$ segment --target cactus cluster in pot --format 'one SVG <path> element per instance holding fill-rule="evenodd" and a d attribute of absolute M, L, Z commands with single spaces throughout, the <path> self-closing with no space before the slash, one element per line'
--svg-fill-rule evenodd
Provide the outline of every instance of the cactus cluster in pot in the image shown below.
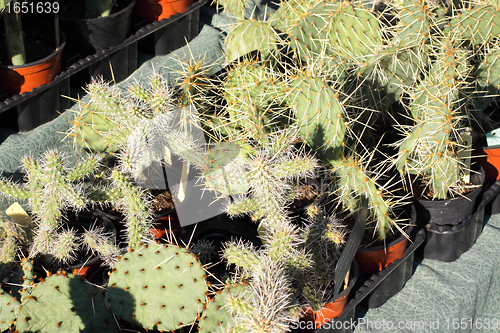
<path fill-rule="evenodd" d="M 63 228 L 66 209 L 71 209 L 78 212 L 84 209 L 88 202 L 84 184 L 84 180 L 92 175 L 99 167 L 102 156 L 98 155 L 89 155 L 85 161 L 75 166 L 71 166 L 65 160 L 64 155 L 54 150 L 49 150 L 39 159 L 24 157 L 23 166 L 25 172 L 26 182 L 15 183 L 5 178 L 0 179 L 0 192 L 7 198 L 27 202 L 33 222 L 27 224 L 18 237 L 28 244 L 30 257 L 38 256 L 44 260 L 71 264 L 78 249 L 84 249 L 92 239 L 99 238 L 102 246 L 114 246 L 109 238 L 104 233 L 97 230 L 90 230 L 82 240 L 74 230 Z M 6 233 L 6 237 L 3 245 L 9 247 L 11 253 L 21 246 L 11 240 L 15 236 L 6 231 L 21 227 L 15 227 L 8 222 L 4 222 Z M 100 246 L 93 249 L 99 252 Z"/>

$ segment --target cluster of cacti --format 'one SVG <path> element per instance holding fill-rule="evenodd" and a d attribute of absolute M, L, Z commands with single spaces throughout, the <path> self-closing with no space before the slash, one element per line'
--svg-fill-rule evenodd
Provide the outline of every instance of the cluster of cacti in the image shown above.
<path fill-rule="evenodd" d="M 88 103 L 80 102 L 81 109 L 77 111 L 72 122 L 73 126 L 67 135 L 74 138 L 74 142 L 84 148 L 100 152 L 116 152 L 127 137 L 143 120 L 152 118 L 158 114 L 165 113 L 173 109 L 173 91 L 158 74 L 151 78 L 149 87 L 145 87 L 134 85 L 130 86 L 127 93 L 119 91 L 116 87 L 102 81 L 93 81 L 86 90 L 92 100 Z"/>
<path fill-rule="evenodd" d="M 65 263 L 72 263 L 76 250 L 82 246 L 80 238 L 74 231 L 62 228 L 64 214 L 67 208 L 77 212 L 85 208 L 87 204 L 87 194 L 82 184 L 85 179 L 93 174 L 98 169 L 102 156 L 98 155 L 89 155 L 85 161 L 73 167 L 69 166 L 64 160 L 64 156 L 54 150 L 48 150 L 39 161 L 27 157 L 22 160 L 26 176 L 27 183 L 17 184 L 5 179 L 0 180 L 0 192 L 7 197 L 20 200 L 28 199 L 28 205 L 34 218 L 34 226 L 30 226 L 33 235 L 29 238 L 30 257 L 38 256 L 47 260 Z"/>
<path fill-rule="evenodd" d="M 259 52 L 231 65 L 225 87 L 227 104 L 226 123 L 239 126 L 240 133 L 250 126 L 260 137 L 245 134 L 245 138 L 259 141 L 264 134 L 274 131 L 280 117 L 289 117 L 291 110 L 301 137 L 324 161 L 330 164 L 336 176 L 337 194 L 344 207 L 353 213 L 360 208 L 360 199 L 368 197 L 371 217 L 382 240 L 394 226 L 393 210 L 402 202 L 384 184 L 384 168 L 369 169 L 381 163 L 396 167 L 406 179 L 408 174 L 417 174 L 416 179 L 430 189 L 431 197 L 445 200 L 459 186 L 465 165 L 458 156 L 462 143 L 459 133 L 461 128 L 475 126 L 472 120 L 467 123 L 464 119 L 481 119 L 481 112 L 498 92 L 497 60 L 499 27 L 495 20 L 498 8 L 488 3 L 463 4 L 456 6 L 422 0 L 407 0 L 385 3 L 369 3 L 358 1 L 286 1 L 265 21 L 245 20 L 242 15 L 226 39 L 227 61 L 231 62 L 254 50 Z M 397 156 L 385 156 L 383 160 L 377 160 L 372 152 L 378 149 L 374 129 L 378 123 L 389 124 L 395 120 L 397 128 L 402 128 L 402 139 L 393 144 L 400 149 Z M 408 110 L 408 115 L 397 115 L 389 108 L 397 102 Z M 274 91 L 267 88 L 261 73 L 265 73 Z"/>
<path fill-rule="evenodd" d="M 84 331 L 99 332 L 118 332 L 119 330 L 111 312 L 104 307 L 104 297 L 99 289 L 88 283 L 83 278 L 64 272 L 58 276 L 50 274 L 39 282 L 35 281 L 32 263 L 24 259 L 21 264 L 24 277 L 20 282 L 22 287 L 19 291 L 20 295 L 15 296 L 11 293 L 0 289 L 1 330 L 7 329 L 15 322 L 17 330 L 21 332 L 52 332 L 56 331 L 67 332 L 80 332 Z"/>

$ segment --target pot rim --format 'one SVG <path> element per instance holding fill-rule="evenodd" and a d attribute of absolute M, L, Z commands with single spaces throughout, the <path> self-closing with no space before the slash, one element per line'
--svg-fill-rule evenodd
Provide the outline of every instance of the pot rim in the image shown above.
<path fill-rule="evenodd" d="M 478 173 L 474 172 L 474 173 L 478 174 L 479 180 L 480 183 L 476 184 L 478 186 L 474 190 L 464 195 L 459 195 L 452 198 L 447 199 L 443 200 L 431 200 L 423 198 L 415 198 L 413 199 L 420 202 L 424 202 L 428 205 L 440 205 L 444 203 L 456 200 L 464 199 L 470 201 L 475 199 L 481 192 L 485 183 L 486 179 L 486 175 L 484 169 L 479 162 L 474 163 L 479 167 Z"/>
<path fill-rule="evenodd" d="M 23 65 L 4 65 L 0 64 L 0 69 L 9 69 L 13 70 L 31 67 L 36 66 L 49 61 L 49 60 L 58 56 L 58 54 L 62 52 L 66 44 L 66 36 L 63 31 L 59 30 L 61 43 L 59 47 L 53 51 L 52 52 L 51 54 L 43 58 L 36 61 L 30 62 Z M 27 25 L 34 24 L 40 24 L 48 28 L 49 26 L 41 23 L 37 23 L 32 21 L 22 22 Z M 52 27 L 51 30 L 53 30 Z"/>
<path fill-rule="evenodd" d="M 131 0 L 131 2 L 128 6 L 117 12 L 105 17 L 95 18 L 82 19 L 63 17 L 65 16 L 60 16 L 59 19 L 61 20 L 73 22 L 80 22 L 84 21 L 89 23 L 103 21 L 106 19 L 112 19 L 120 15 L 125 11 L 130 10 L 130 12 L 135 4 L 136 0 Z"/>
<path fill-rule="evenodd" d="M 379 245 L 372 247 L 358 248 L 357 253 L 360 252 L 360 253 L 373 252 L 388 249 L 398 244 L 403 241 L 409 239 L 402 233 L 399 237 L 392 241 L 388 244 L 383 245 Z M 417 216 L 415 204 L 411 203 L 409 205 L 411 210 L 410 213 L 410 221 L 408 225 L 407 224 L 408 229 L 406 233 L 409 238 L 413 232 L 416 225 Z"/>

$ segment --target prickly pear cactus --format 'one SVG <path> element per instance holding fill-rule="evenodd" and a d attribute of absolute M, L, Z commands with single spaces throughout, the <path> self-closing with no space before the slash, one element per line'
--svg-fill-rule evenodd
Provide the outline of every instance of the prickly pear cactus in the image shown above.
<path fill-rule="evenodd" d="M 104 299 L 100 290 L 76 276 L 71 274 L 65 275 L 53 275 L 46 278 L 44 282 L 35 285 L 29 294 L 23 297 L 23 304 L 17 320 L 16 328 L 21 332 L 94 332 L 119 332 L 118 328 L 112 315 L 104 306 Z"/>
<path fill-rule="evenodd" d="M 272 27 L 276 29 L 289 34 L 292 30 L 292 27 L 294 27 L 296 22 L 300 21 L 302 17 L 318 3 L 322 0 L 309 1 L 295 0 L 290 1 L 282 1 L 279 8 L 269 17 L 269 21 Z"/>
<path fill-rule="evenodd" d="M 346 131 L 343 115 L 345 111 L 343 106 L 338 99 L 338 92 L 336 92 L 325 82 L 318 77 L 303 76 L 299 76 L 291 83 L 292 89 L 290 96 L 290 104 L 294 106 L 300 135 L 308 144 L 312 148 L 316 150 L 325 161 L 332 161 L 336 159 L 340 156 L 342 145 Z"/>
<path fill-rule="evenodd" d="M 317 55 L 325 54 L 348 64 L 358 65 L 367 62 L 372 57 L 378 56 L 379 51 L 383 48 L 383 42 L 379 21 L 372 10 L 365 7 L 360 3 L 348 1 L 336 1 L 332 2 L 323 2 L 318 4 L 304 16 L 302 20 L 297 23 L 292 30 L 291 45 L 303 59 L 312 53 Z M 330 43 L 324 43 L 326 39 Z"/>
<path fill-rule="evenodd" d="M 491 40 L 500 36 L 500 23 L 498 19 L 498 11 L 495 7 L 486 5 L 478 5 L 471 9 L 462 12 L 451 20 L 449 25 L 449 29 L 453 29 L 455 34 L 457 34 L 457 39 L 468 40 L 475 46 L 476 46 L 490 42 Z"/>
<path fill-rule="evenodd" d="M 74 126 L 74 134 L 73 132 L 74 141 L 84 148 L 94 151 L 105 152 L 114 152 L 118 151 L 119 143 L 124 141 L 124 136 L 107 135 L 107 133 L 111 132 L 117 125 L 112 119 L 102 112 L 97 112 L 97 108 L 95 104 L 85 105 L 80 114 L 78 114 L 72 122 Z"/>
<path fill-rule="evenodd" d="M 134 251 L 129 251 L 126 255 L 119 259 L 110 277 L 105 297 L 105 304 L 114 314 L 127 321 L 148 329 L 171 331 L 190 324 L 194 322 L 203 310 L 207 288 L 205 277 L 206 272 L 196 257 L 185 249 L 172 245 L 145 244 Z"/>
<path fill-rule="evenodd" d="M 0 289 L 0 331 L 8 330 L 7 329 L 14 324 L 16 317 L 21 305 L 19 301 L 12 295 Z"/>
<path fill-rule="evenodd" d="M 243 328 L 238 326 L 238 321 L 236 315 L 228 305 L 228 302 L 234 302 L 238 299 L 247 298 L 250 294 L 250 290 L 246 293 L 248 286 L 247 284 L 242 284 L 234 283 L 229 285 L 228 285 L 218 294 L 207 303 L 206 308 L 203 312 L 199 321 L 199 326 L 198 328 L 200 333 L 220 333 L 229 331 L 234 332 L 244 332 Z"/>
<path fill-rule="evenodd" d="M 276 37 L 274 31 L 267 22 L 252 20 L 241 20 L 231 30 L 226 39 L 227 61 L 231 62 L 252 51 L 257 50 L 261 52 L 261 59 L 266 59 L 269 57 L 271 50 L 276 49 Z"/>

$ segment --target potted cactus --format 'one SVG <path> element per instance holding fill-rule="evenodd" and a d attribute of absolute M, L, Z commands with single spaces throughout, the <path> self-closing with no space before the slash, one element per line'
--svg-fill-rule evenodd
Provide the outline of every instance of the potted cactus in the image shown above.
<path fill-rule="evenodd" d="M 61 59 L 62 51 L 65 45 L 65 35 L 61 34 L 61 42 L 53 40 L 54 32 L 40 24 L 35 27 L 31 26 L 27 27 L 23 30 L 21 20 L 21 10 L 26 10 L 29 3 L 8 0 L 6 1 L 2 0 L 0 3 L 0 12 L 3 17 L 5 37 L 5 47 L 6 53 L 2 55 L 5 57 L 0 64 L 0 89 L 4 90 L 13 95 L 29 91 L 41 85 L 51 82 L 61 71 Z M 26 55 L 25 48 L 25 41 L 34 44 L 34 41 L 42 42 L 46 49 L 44 57 L 40 60 L 40 54 L 30 54 Z M 50 3 L 49 10 L 56 12 L 60 9 L 58 2 Z"/>
<path fill-rule="evenodd" d="M 68 46 L 73 52 L 77 52 L 83 57 L 99 52 L 113 46 L 121 44 L 129 35 L 131 28 L 131 12 L 136 0 L 108 0 L 104 1 L 100 0 L 86 0 L 85 2 L 79 1 L 60 1 L 61 11 L 60 21 L 61 29 L 68 35 Z"/>
<path fill-rule="evenodd" d="M 29 251 L 26 256 L 37 259 L 39 264 L 56 263 L 55 271 L 60 267 L 79 269 L 86 264 L 86 260 L 76 263 L 76 253 L 95 252 L 108 264 L 112 264 L 116 259 L 117 252 L 112 235 L 105 231 L 103 226 L 98 226 L 93 223 L 77 226 L 64 221 L 64 212 L 68 209 L 72 209 L 77 212 L 84 209 L 87 204 L 87 195 L 83 190 L 83 179 L 95 172 L 102 157 L 89 155 L 89 159 L 73 168 L 69 167 L 64 161 L 64 157 L 56 151 L 50 150 L 44 154 L 43 159 L 23 158 L 23 164 L 26 174 L 26 183 L 18 184 L 4 178 L 0 180 L 0 190 L 4 196 L 22 201 L 27 200 L 34 223 L 28 223 L 23 241 L 27 242 Z M 78 234 L 76 228 L 81 229 Z"/>

